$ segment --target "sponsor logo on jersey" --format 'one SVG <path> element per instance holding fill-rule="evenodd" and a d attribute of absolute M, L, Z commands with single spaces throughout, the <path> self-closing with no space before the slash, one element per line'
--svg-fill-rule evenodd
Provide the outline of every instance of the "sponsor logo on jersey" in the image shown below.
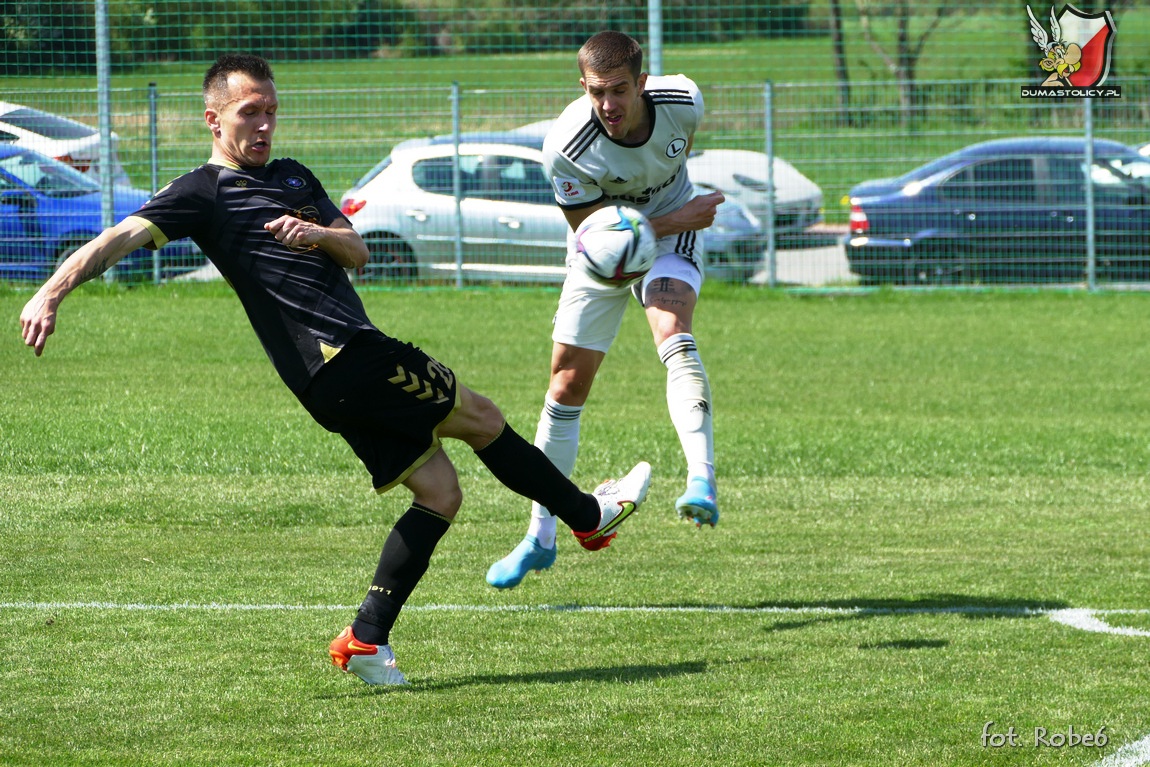
<path fill-rule="evenodd" d="M 586 190 L 580 181 L 574 178 L 560 177 L 553 177 L 553 184 L 559 195 L 565 199 L 577 199 L 586 196 Z"/>
<path fill-rule="evenodd" d="M 667 146 L 665 151 L 668 158 L 674 158 L 680 155 L 686 149 L 687 141 L 682 138 L 674 138 Z"/>
<path fill-rule="evenodd" d="M 306 186 L 306 181 L 301 177 L 292 175 L 285 178 L 283 183 L 290 188 L 295 189 L 301 189 Z"/>
<path fill-rule="evenodd" d="M 658 185 L 646 189 L 636 195 L 613 195 L 613 199 L 623 201 L 636 206 L 643 206 L 649 204 L 655 194 L 671 186 L 675 181 L 678 175 L 678 171 L 669 178 Z"/>

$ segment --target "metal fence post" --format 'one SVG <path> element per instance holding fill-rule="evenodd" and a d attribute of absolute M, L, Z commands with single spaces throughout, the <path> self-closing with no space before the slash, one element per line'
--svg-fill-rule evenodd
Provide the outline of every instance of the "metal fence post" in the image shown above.
<path fill-rule="evenodd" d="M 111 51 L 107 0 L 96 0 L 95 7 L 97 82 L 99 137 L 98 158 L 99 163 L 98 176 L 101 193 L 101 223 L 104 228 L 114 226 L 115 219 L 111 137 L 111 118 L 110 69 Z M 112 282 L 115 278 L 115 266 L 104 272 L 104 282 Z"/>
<path fill-rule="evenodd" d="M 453 81 L 451 91 L 453 144 L 454 148 L 452 170 L 453 195 L 455 200 L 455 220 L 456 218 L 454 249 L 456 272 L 456 288 L 463 288 L 463 220 L 461 208 L 462 194 L 462 184 L 460 162 L 461 120 L 461 106 L 460 89 L 458 81 Z"/>
<path fill-rule="evenodd" d="M 663 75 L 663 41 L 662 37 L 663 27 L 663 17 L 662 0 L 648 0 L 648 67 L 651 75 Z"/>
<path fill-rule="evenodd" d="M 775 230 L 776 219 L 775 206 L 775 184 L 773 138 L 773 84 L 770 80 L 764 84 L 764 112 L 765 150 L 767 157 L 767 221 L 762 223 L 766 225 L 767 239 L 767 250 L 768 284 L 771 288 L 777 285 L 777 258 Z"/>
<path fill-rule="evenodd" d="M 1094 158 L 1093 142 L 1094 138 L 1091 98 L 1084 98 L 1085 154 L 1086 173 L 1085 178 L 1085 192 L 1087 284 L 1087 289 L 1092 292 L 1097 290 L 1096 233 L 1094 187 L 1092 173 Z"/>
<path fill-rule="evenodd" d="M 156 82 L 151 82 L 148 86 L 149 112 L 150 177 L 150 194 L 154 196 L 158 190 L 158 91 Z M 158 285 L 161 280 L 161 274 L 160 265 L 161 259 L 158 249 L 152 251 L 152 261 L 153 283 Z"/>

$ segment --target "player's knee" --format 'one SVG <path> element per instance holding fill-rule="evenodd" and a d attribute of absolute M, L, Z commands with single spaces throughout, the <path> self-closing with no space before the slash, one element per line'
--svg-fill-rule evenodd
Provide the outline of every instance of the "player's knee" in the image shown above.
<path fill-rule="evenodd" d="M 548 394 L 551 399 L 560 404 L 570 406 L 583 406 L 588 398 L 594 378 L 594 372 L 586 372 L 570 369 L 555 372 L 549 384 Z"/>
<path fill-rule="evenodd" d="M 432 510 L 448 519 L 453 519 L 461 507 L 463 498 L 462 490 L 458 483 L 424 490 L 414 495 L 413 501 L 426 508 Z"/>
<path fill-rule="evenodd" d="M 481 444 L 488 444 L 497 437 L 503 428 L 505 421 L 504 415 L 498 406 L 490 399 L 481 395 L 475 394 L 471 401 L 468 416 L 468 421 L 471 426 L 472 438 L 469 442 L 475 441 Z"/>

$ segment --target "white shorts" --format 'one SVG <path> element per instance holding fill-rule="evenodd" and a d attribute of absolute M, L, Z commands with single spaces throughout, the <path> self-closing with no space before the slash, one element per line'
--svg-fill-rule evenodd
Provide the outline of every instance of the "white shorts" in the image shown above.
<path fill-rule="evenodd" d="M 618 334 L 626 307 L 631 296 L 643 304 L 642 296 L 648 285 L 657 280 L 671 278 L 687 283 L 698 296 L 705 278 L 702 265 L 705 261 L 703 232 L 689 232 L 660 238 L 656 243 L 660 254 L 651 269 L 640 282 L 628 287 L 615 288 L 602 285 L 571 266 L 571 252 L 569 248 L 567 272 L 555 317 L 552 338 L 555 342 L 606 353 Z"/>

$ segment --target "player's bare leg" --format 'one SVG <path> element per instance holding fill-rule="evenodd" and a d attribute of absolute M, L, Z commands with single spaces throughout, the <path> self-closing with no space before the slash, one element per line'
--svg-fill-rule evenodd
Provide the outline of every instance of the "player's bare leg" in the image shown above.
<path fill-rule="evenodd" d="M 644 305 L 658 353 L 668 372 L 666 394 L 669 414 L 680 440 L 687 464 L 687 489 L 675 504 L 680 517 L 701 526 L 705 524 L 715 527 L 719 518 L 714 467 L 714 445 L 711 392 L 708 378 L 696 345 L 692 330 L 693 313 L 697 303 L 697 296 L 693 288 L 683 281 L 671 278 L 660 278 L 650 282 L 644 290 Z"/>
<path fill-rule="evenodd" d="M 605 353 L 555 342 L 553 349 L 550 386 L 540 418 L 534 442 L 565 476 L 571 477 L 577 457 L 579 442 L 580 418 L 596 374 L 605 357 Z M 490 585 L 502 589 L 515 587 L 532 571 L 540 572 L 551 567 L 556 560 L 556 519 L 545 506 L 533 502 L 526 536 L 507 556 L 493 564 L 485 576 Z"/>

